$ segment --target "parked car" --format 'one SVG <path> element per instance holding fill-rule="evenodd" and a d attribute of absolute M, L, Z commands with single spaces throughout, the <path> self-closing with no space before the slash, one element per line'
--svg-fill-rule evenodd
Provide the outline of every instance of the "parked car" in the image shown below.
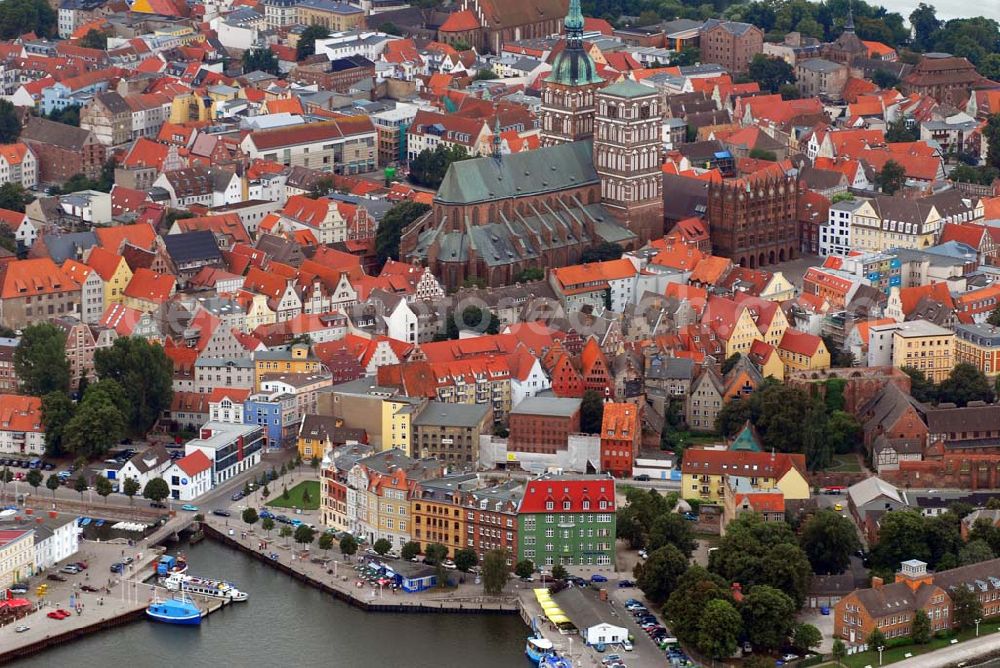
<path fill-rule="evenodd" d="M 76 574 L 80 573 L 82 569 L 72 563 L 61 568 L 60 571 L 64 573 L 71 574 Z"/>
<path fill-rule="evenodd" d="M 121 562 L 117 562 L 111 565 L 110 570 L 113 573 L 120 574 L 124 572 L 124 564 L 120 563 Z"/>
<path fill-rule="evenodd" d="M 28 585 L 24 583 L 16 583 L 10 587 L 10 591 L 14 594 L 21 595 L 26 594 L 28 590 Z"/>
<path fill-rule="evenodd" d="M 234 501 L 238 501 L 245 497 L 242 491 L 237 491 L 231 496 L 231 500 Z"/>
<path fill-rule="evenodd" d="M 641 474 L 633 477 L 634 481 L 650 481 L 650 476 L 647 474 Z"/>
<path fill-rule="evenodd" d="M 150 503 L 150 508 L 166 509 L 167 506 L 165 504 L 154 501 Z"/>
<path fill-rule="evenodd" d="M 454 570 L 457 568 L 453 560 L 449 559 L 445 559 L 442 563 L 443 567 L 450 570 Z M 543 578 L 543 582 L 545 581 Z"/>
<path fill-rule="evenodd" d="M 224 517 L 231 517 L 231 512 L 227 510 L 223 509 L 215 509 L 212 511 L 213 515 Z"/>
<path fill-rule="evenodd" d="M 267 510 L 261 510 L 259 513 L 259 519 L 275 519 L 275 515 Z"/>
<path fill-rule="evenodd" d="M 196 512 L 199 510 L 197 506 L 190 504 L 183 504 L 181 508 L 185 511 L 192 512 Z"/>
<path fill-rule="evenodd" d="M 635 586 L 634 582 L 630 580 L 621 580 L 617 583 L 619 588 L 631 588 Z"/>
<path fill-rule="evenodd" d="M 607 577 L 599 574 L 593 574 L 590 579 L 590 583 L 605 583 L 609 580 Z"/>
<path fill-rule="evenodd" d="M 53 581 L 66 582 L 67 578 L 57 573 L 51 573 L 47 575 L 47 579 Z"/>
<path fill-rule="evenodd" d="M 61 614 L 64 612 L 60 610 L 55 610 L 48 613 L 47 617 L 58 620 L 62 620 L 69 616 L 69 614 Z"/>
<path fill-rule="evenodd" d="M 99 589 L 95 587 L 88 584 L 84 584 L 79 588 L 83 591 L 94 593 L 99 591 Z"/>
<path fill-rule="evenodd" d="M 79 562 L 75 562 L 72 564 L 78 567 L 78 568 L 82 570 L 86 570 L 89 566 L 88 562 L 86 561 L 77 561 Z"/>
<path fill-rule="evenodd" d="M 632 651 L 633 651 L 633 647 L 632 643 L 628 640 L 623 640 L 621 644 L 623 650 L 627 652 Z"/>
<path fill-rule="evenodd" d="M 134 558 L 130 556 L 127 556 L 122 559 L 122 563 L 126 565 L 130 565 L 134 562 Z"/>
<path fill-rule="evenodd" d="M 22 633 L 27 631 L 31 628 L 30 627 L 26 625 L 19 625 L 15 628 L 16 633 Z"/>

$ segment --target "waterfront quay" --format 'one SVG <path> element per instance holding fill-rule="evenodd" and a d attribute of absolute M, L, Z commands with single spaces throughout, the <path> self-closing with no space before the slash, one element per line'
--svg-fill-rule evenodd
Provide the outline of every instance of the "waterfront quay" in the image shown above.
<path fill-rule="evenodd" d="M 155 576 L 156 561 L 165 550 L 142 541 L 130 544 L 123 539 L 106 542 L 81 541 L 81 550 L 64 563 L 87 562 L 88 568 L 77 574 L 63 574 L 58 570 L 65 564 L 61 563 L 46 572 L 30 578 L 28 592 L 25 596 L 36 603 L 36 609 L 27 616 L 0 627 L 0 666 L 83 636 L 109 629 L 144 618 L 146 609 L 157 588 L 161 596 L 170 595 L 165 590 L 148 581 Z M 210 613 L 222 607 L 222 600 L 192 596 L 198 605 Z M 127 559 L 133 560 L 122 574 L 111 573 L 111 565 Z M 71 612 L 71 616 L 64 619 L 49 618 L 47 614 L 60 608 Z M 66 581 L 48 580 L 48 573 L 59 573 Z M 48 585 L 44 596 L 37 596 L 38 587 L 43 584 Z M 29 630 L 18 633 L 16 629 L 26 625 Z M 83 591 L 84 586 L 95 588 L 95 592 Z"/>
<path fill-rule="evenodd" d="M 456 581 L 464 576 L 465 582 L 449 588 L 432 588 L 419 592 L 407 593 L 389 588 L 358 587 L 359 575 L 353 568 L 366 560 L 365 555 L 356 555 L 349 561 L 333 558 L 334 549 L 327 558 L 320 549 L 298 550 L 294 544 L 259 530 L 247 530 L 246 525 L 238 521 L 225 524 L 225 518 L 210 516 L 202 525 L 207 537 L 244 552 L 300 581 L 320 589 L 352 605 L 371 612 L 429 612 L 503 614 L 517 614 L 519 609 L 518 590 L 516 583 L 512 581 L 500 597 L 484 596 L 481 584 L 474 584 L 474 575 L 451 572 Z"/>

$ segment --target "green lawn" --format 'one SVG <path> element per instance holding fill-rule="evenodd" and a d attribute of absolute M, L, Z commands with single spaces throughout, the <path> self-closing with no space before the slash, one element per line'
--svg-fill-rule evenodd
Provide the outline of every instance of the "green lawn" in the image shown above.
<path fill-rule="evenodd" d="M 883 652 L 883 665 L 905 660 L 907 653 L 916 656 L 945 647 L 950 646 L 952 638 L 932 638 L 930 642 L 924 645 L 910 645 L 888 649 Z M 863 668 L 869 665 L 878 666 L 878 652 L 869 651 L 849 656 L 843 660 L 842 665 L 848 668 Z M 980 635 L 987 635 L 1000 631 L 1000 618 L 992 618 L 980 624 Z M 974 627 L 958 633 L 954 637 L 960 643 L 976 636 Z M 834 661 L 823 665 L 826 666 L 835 666 Z"/>
<path fill-rule="evenodd" d="M 861 470 L 857 456 L 853 454 L 835 455 L 830 466 L 825 469 L 827 471 L 850 472 L 860 472 Z"/>
<path fill-rule="evenodd" d="M 728 440 L 716 434 L 697 432 L 678 432 L 677 437 L 681 439 L 685 447 L 724 443 Z"/>
<path fill-rule="evenodd" d="M 284 498 L 281 492 L 271 488 L 274 497 L 265 504 L 272 507 L 291 508 L 295 507 L 306 510 L 315 510 L 319 508 L 320 500 L 320 481 L 305 481 L 296 485 L 292 488 L 288 490 L 288 498 Z M 303 494 L 308 489 L 309 499 L 308 503 L 303 503 Z"/>

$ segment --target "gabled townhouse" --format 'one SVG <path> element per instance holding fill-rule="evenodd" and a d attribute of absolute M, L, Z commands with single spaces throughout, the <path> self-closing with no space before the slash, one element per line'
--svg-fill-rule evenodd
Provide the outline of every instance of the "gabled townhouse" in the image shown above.
<path fill-rule="evenodd" d="M 38 238 L 39 230 L 26 213 L 13 211 L 5 209 L 0 209 L 0 225 L 6 227 L 19 245 L 25 248 L 30 248 Z"/>
<path fill-rule="evenodd" d="M 103 302 L 106 308 L 113 304 L 119 304 L 123 302 L 125 289 L 131 280 L 133 273 L 124 258 L 115 252 L 96 245 L 91 249 L 86 259 L 86 264 L 95 270 L 102 282 L 104 290 Z"/>
<path fill-rule="evenodd" d="M 194 500 L 210 491 L 212 487 L 212 461 L 199 449 L 174 461 L 163 471 L 162 476 L 167 483 L 170 490 L 170 498 L 179 502 L 186 502 Z"/>
<path fill-rule="evenodd" d="M 285 277 L 253 267 L 251 267 L 245 277 L 243 289 L 240 294 L 251 293 L 256 293 L 266 299 L 265 304 L 271 315 L 261 312 L 259 316 L 264 322 L 279 322 L 291 319 L 302 312 L 302 302 L 295 285 L 294 279 Z M 247 326 L 251 327 L 254 321 L 248 309 Z M 263 311 L 258 307 L 257 311 Z M 273 316 L 273 320 L 268 319 Z"/>
<path fill-rule="evenodd" d="M 39 173 L 38 158 L 32 149 L 26 144 L 22 142 L 0 145 L 0 184 L 9 183 L 19 184 L 26 189 L 34 189 L 39 181 Z"/>
<path fill-rule="evenodd" d="M 451 114 L 446 114 L 423 110 L 419 110 L 407 130 L 407 148 L 408 160 L 412 161 L 424 150 L 434 151 L 439 145 L 447 148 L 460 147 L 466 150 L 469 155 L 482 156 L 490 154 L 492 133 L 488 125 L 484 120 L 467 118 Z"/>
<path fill-rule="evenodd" d="M 62 270 L 81 287 L 80 300 L 80 317 L 83 322 L 90 324 L 97 323 L 105 311 L 104 295 L 105 291 L 104 283 L 97 271 L 85 264 L 73 259 L 67 259 L 62 266 Z"/>

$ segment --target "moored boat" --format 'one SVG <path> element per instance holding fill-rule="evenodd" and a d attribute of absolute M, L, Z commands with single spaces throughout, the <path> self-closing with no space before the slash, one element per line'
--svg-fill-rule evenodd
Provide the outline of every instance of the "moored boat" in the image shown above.
<path fill-rule="evenodd" d="M 248 600 L 248 594 L 238 589 L 234 584 L 224 581 L 198 577 L 182 573 L 172 573 L 166 577 L 160 579 L 160 583 L 170 591 L 181 591 L 193 594 L 237 602 Z"/>
<path fill-rule="evenodd" d="M 561 656 L 553 652 L 543 657 L 539 664 L 539 668 L 573 668 L 573 665 L 570 659 L 564 656 Z"/>
<path fill-rule="evenodd" d="M 547 656 L 552 652 L 553 648 L 552 642 L 545 638 L 540 636 L 530 636 L 527 640 L 525 653 L 531 661 L 537 665 Z"/>
<path fill-rule="evenodd" d="M 180 625 L 199 625 L 206 612 L 200 608 L 193 602 L 182 595 L 180 598 L 173 598 L 164 600 L 154 599 L 146 609 L 147 616 L 156 621 Z"/>

